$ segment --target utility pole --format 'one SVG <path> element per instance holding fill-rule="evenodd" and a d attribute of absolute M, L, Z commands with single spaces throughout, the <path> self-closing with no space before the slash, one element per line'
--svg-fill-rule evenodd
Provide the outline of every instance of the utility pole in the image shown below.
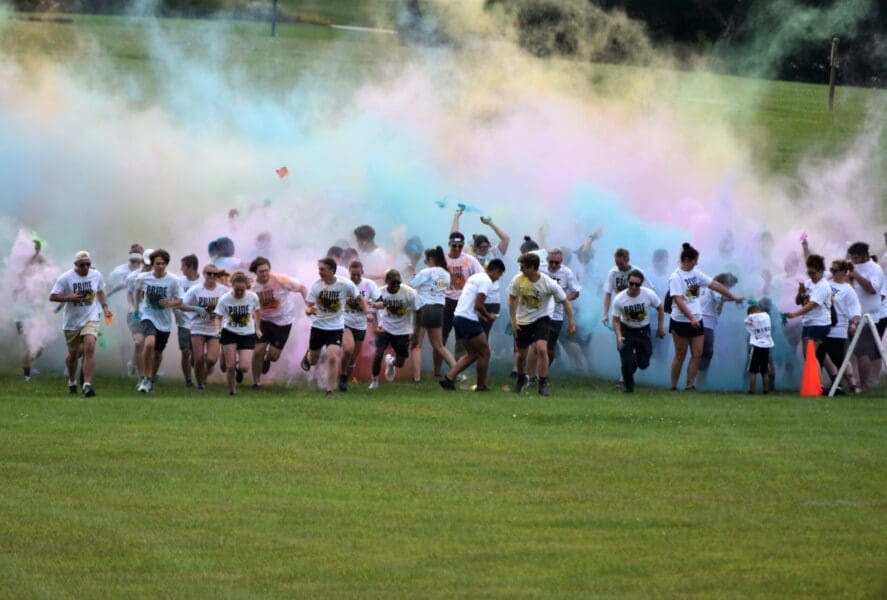
<path fill-rule="evenodd" d="M 272 21 L 271 36 L 274 37 L 276 36 L 276 25 L 278 12 L 277 10 L 278 0 L 273 0 L 272 15 Z"/>
<path fill-rule="evenodd" d="M 837 49 L 840 38 L 834 37 L 832 41 L 830 56 L 829 94 L 828 97 L 828 111 L 833 112 L 834 97 L 836 82 L 837 58 Z"/>

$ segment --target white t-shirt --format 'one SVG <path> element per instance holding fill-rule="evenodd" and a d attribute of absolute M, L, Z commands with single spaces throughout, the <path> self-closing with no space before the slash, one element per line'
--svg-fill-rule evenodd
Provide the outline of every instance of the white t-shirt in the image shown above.
<path fill-rule="evenodd" d="M 178 326 L 190 329 L 195 313 L 187 311 L 182 311 L 178 309 L 175 309 L 176 323 L 177 321 Z M 184 297 L 188 290 L 203 283 L 203 278 L 199 277 L 194 280 L 190 280 L 185 276 L 180 276 L 181 296 Z"/>
<path fill-rule="evenodd" d="M 213 314 L 220 298 L 231 290 L 223 285 L 218 284 L 211 290 L 205 289 L 203 282 L 200 285 L 192 286 L 185 295 L 183 299 L 184 304 L 190 306 L 197 306 L 206 310 L 208 314 L 206 318 L 198 316 L 195 312 L 185 311 L 192 315 L 191 325 L 190 330 L 192 335 L 214 336 L 217 334 Z"/>
<path fill-rule="evenodd" d="M 148 320 L 152 322 L 158 331 L 171 332 L 172 326 L 173 309 L 161 307 L 160 302 L 163 298 L 174 300 L 181 297 L 181 284 L 178 276 L 168 273 L 161 278 L 157 278 L 152 271 L 142 273 L 137 277 L 135 286 L 137 291 L 143 292 L 143 297 L 139 306 L 140 320 Z"/>
<path fill-rule="evenodd" d="M 302 285 L 299 281 L 282 274 L 270 273 L 268 282 L 264 284 L 254 283 L 251 289 L 258 296 L 261 309 L 261 319 L 279 326 L 291 325 L 294 321 L 295 306 L 294 299 Z"/>
<path fill-rule="evenodd" d="M 344 325 L 349 328 L 357 330 L 367 330 L 367 313 L 364 312 L 361 303 L 357 297 L 346 299 L 344 318 Z M 355 285 L 360 295 L 369 303 L 375 301 L 379 296 L 379 289 L 376 283 L 369 279 L 361 278 L 361 282 Z"/>
<path fill-rule="evenodd" d="M 707 287 L 701 290 L 699 299 L 702 319 L 705 328 L 714 330 L 717 326 L 724 304 L 724 298 L 721 294 Z"/>
<path fill-rule="evenodd" d="M 540 277 L 536 282 L 532 282 L 522 273 L 515 276 L 510 283 L 508 290 L 509 295 L 517 298 L 516 320 L 518 325 L 528 325 L 544 317 L 551 317 L 553 312 L 553 303 L 562 302 L 566 299 L 566 293 L 553 279 L 540 272 Z"/>
<path fill-rule="evenodd" d="M 64 303 L 63 330 L 68 331 L 77 330 L 84 326 L 88 321 L 99 321 L 102 313 L 101 307 L 97 299 L 97 292 L 104 291 L 105 285 L 104 280 L 100 272 L 91 268 L 85 276 L 79 276 L 73 268 L 62 274 L 57 280 L 51 290 L 51 294 L 61 294 L 66 295 L 81 294 L 85 297 L 81 301 Z"/>
<path fill-rule="evenodd" d="M 882 299 L 881 308 L 880 319 L 887 318 L 887 273 L 885 273 L 885 277 L 883 279 L 883 283 L 881 291 L 881 295 Z"/>
<path fill-rule="evenodd" d="M 655 291 L 660 298 L 663 298 L 668 291 L 668 283 L 670 274 L 668 272 L 658 275 L 654 272 L 647 277 L 645 277 L 645 284 Z"/>
<path fill-rule="evenodd" d="M 774 342 L 772 338 L 771 321 L 769 315 L 765 312 L 751 314 L 747 316 L 744 322 L 749 336 L 749 342 L 751 346 L 762 348 L 770 348 L 774 347 Z"/>
<path fill-rule="evenodd" d="M 413 316 L 418 307 L 418 294 L 410 287 L 402 284 L 396 293 L 391 295 L 386 286 L 380 287 L 378 299 L 384 303 L 385 307 L 377 312 L 379 319 L 379 325 L 383 330 L 392 335 L 408 335 L 413 333 Z"/>
<path fill-rule="evenodd" d="M 377 247 L 368 253 L 361 253 L 360 258 L 367 276 L 373 278 L 382 279 L 387 269 L 391 267 L 391 262 L 386 252 L 381 247 Z M 349 279 L 346 274 L 345 279 Z"/>
<path fill-rule="evenodd" d="M 109 274 L 107 284 L 110 288 L 114 288 L 123 283 L 124 283 L 127 277 L 131 272 L 129 262 L 116 266 Z M 137 267 L 136 271 L 138 271 Z"/>
<path fill-rule="evenodd" d="M 830 282 L 830 286 L 832 295 L 832 299 L 837 317 L 837 323 L 829 330 L 828 337 L 842 339 L 847 339 L 848 335 L 849 322 L 854 317 L 860 317 L 862 313 L 858 298 L 852 286 L 847 283 L 840 283 Z"/>
<path fill-rule="evenodd" d="M 859 299 L 861 309 L 863 314 L 870 314 L 876 322 L 879 317 L 881 309 L 881 290 L 884 283 L 884 272 L 878 264 L 871 260 L 865 263 L 859 264 L 854 264 L 854 270 L 862 276 L 869 279 L 876 292 L 872 295 L 866 291 L 858 283 L 854 286 Z"/>
<path fill-rule="evenodd" d="M 616 267 L 611 268 L 604 283 L 604 292 L 612 294 L 622 292 L 628 288 L 628 276 L 632 270 L 639 270 L 643 275 L 644 271 L 635 266 L 629 265 L 625 271 L 621 271 Z M 644 280 L 644 286 L 650 287 L 645 275 Z"/>
<path fill-rule="evenodd" d="M 611 306 L 611 316 L 617 316 L 623 325 L 633 329 L 643 328 L 649 325 L 651 321 L 650 314 L 650 309 L 659 307 L 661 303 L 659 296 L 652 289 L 641 287 L 638 296 L 633 298 L 628 295 L 628 290 L 618 293 Z"/>
<path fill-rule="evenodd" d="M 470 276 L 466 282 L 455 308 L 454 317 L 462 317 L 474 321 L 480 321 L 475 309 L 476 299 L 479 294 L 484 294 L 488 300 L 494 283 L 486 272 L 482 272 Z M 485 301 L 485 304 L 490 302 Z"/>
<path fill-rule="evenodd" d="M 503 260 L 504 254 L 499 249 L 497 245 L 492 245 L 486 255 L 482 256 L 474 255 L 481 266 L 485 269 L 492 260 L 497 259 Z M 495 304 L 500 303 L 500 290 L 499 279 L 498 281 L 493 282 L 488 294 L 486 294 L 487 298 L 486 304 Z"/>
<path fill-rule="evenodd" d="M 831 311 L 832 292 L 828 281 L 824 277 L 814 284 L 811 279 L 806 280 L 804 284 L 809 301 L 817 304 L 818 306 L 809 312 L 802 316 L 802 326 L 831 326 Z"/>
<path fill-rule="evenodd" d="M 257 295 L 248 289 L 242 298 L 236 298 L 233 289 L 220 297 L 216 305 L 214 313 L 223 317 L 222 328 L 238 335 L 251 335 L 256 333 L 256 325 L 254 317 L 255 311 L 259 309 L 259 300 Z"/>
<path fill-rule="evenodd" d="M 124 278 L 124 284 L 126 287 L 127 294 L 129 301 L 132 305 L 136 305 L 136 283 L 138 276 L 145 272 L 140 269 L 133 270 Z"/>
<path fill-rule="evenodd" d="M 337 277 L 334 282 L 327 284 L 321 279 L 316 280 L 311 286 L 307 295 L 307 302 L 315 304 L 317 312 L 310 316 L 313 328 L 332 331 L 344 329 L 344 313 L 346 301 L 350 298 L 356 298 L 360 293 L 355 285 L 348 279 Z"/>
<path fill-rule="evenodd" d="M 450 274 L 450 284 L 446 291 L 446 298 L 457 301 L 467 280 L 470 276 L 483 271 L 483 268 L 475 257 L 463 252 L 458 258 L 452 258 L 446 254 L 447 268 Z"/>
<path fill-rule="evenodd" d="M 561 265 L 557 271 L 551 272 L 546 268 L 539 269 L 541 272 L 555 280 L 568 296 L 572 293 L 581 291 L 581 286 L 572 270 L 565 266 Z M 553 321 L 564 321 L 564 305 L 559 303 L 555 303 L 551 319 Z"/>
<path fill-rule="evenodd" d="M 442 305 L 445 303 L 446 291 L 450 284 L 450 275 L 448 270 L 436 266 L 423 269 L 411 280 L 410 286 L 417 292 L 419 299 L 419 307 L 429 304 Z"/>
<path fill-rule="evenodd" d="M 688 309 L 697 320 L 701 318 L 701 310 L 700 295 L 702 288 L 706 287 L 712 282 L 712 278 L 695 268 L 690 271 L 684 271 L 678 267 L 669 278 L 669 292 L 673 298 L 679 296 L 683 297 Z M 677 302 L 673 302 L 670 317 L 675 321 L 689 323 L 690 321 L 679 308 Z"/>

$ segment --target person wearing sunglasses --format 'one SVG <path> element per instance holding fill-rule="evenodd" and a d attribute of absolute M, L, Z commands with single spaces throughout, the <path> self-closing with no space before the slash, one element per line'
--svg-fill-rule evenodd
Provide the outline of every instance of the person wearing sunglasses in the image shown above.
<path fill-rule="evenodd" d="M 87 251 L 81 250 L 74 255 L 74 268 L 62 274 L 55 283 L 50 294 L 50 301 L 62 303 L 64 307 L 63 326 L 67 349 L 66 365 L 67 369 L 69 394 L 77 394 L 76 374 L 78 361 L 82 356 L 83 392 L 84 397 L 92 397 L 96 395 L 92 382 L 95 371 L 95 349 L 101 317 L 103 313 L 107 321 L 112 315 L 108 307 L 105 294 L 105 282 L 100 272 L 91 268 L 91 257 Z"/>
<path fill-rule="evenodd" d="M 194 362 L 192 353 L 191 332 L 191 322 L 194 316 L 189 312 L 184 312 L 177 307 L 174 311 L 177 325 L 178 346 L 180 350 L 180 366 L 187 387 L 193 387 L 192 374 L 192 366 Z M 183 298 L 188 291 L 202 282 L 199 267 L 199 259 L 195 254 L 183 256 L 180 262 L 181 275 L 179 279 L 181 287 L 180 292 Z"/>
<path fill-rule="evenodd" d="M 547 265 L 540 267 L 540 271 L 554 280 L 565 292 L 568 300 L 572 303 L 580 297 L 581 287 L 573 271 L 564 264 L 564 251 L 560 248 L 555 248 L 548 251 L 547 256 Z M 564 304 L 555 303 L 551 318 L 548 341 L 548 356 L 549 370 L 556 356 L 556 349 L 563 326 L 564 316 Z M 531 364 L 530 373 L 535 373 L 533 368 L 535 361 L 535 355 L 531 353 Z"/>
<path fill-rule="evenodd" d="M 220 357 L 221 349 L 219 334 L 213 314 L 220 298 L 231 290 L 220 283 L 221 268 L 211 263 L 204 267 L 202 280 L 185 293 L 181 310 L 196 313 L 190 324 L 191 353 L 193 357 L 197 389 L 201 391 L 205 390 L 208 375 Z"/>
<path fill-rule="evenodd" d="M 468 278 L 475 274 L 483 272 L 484 269 L 476 258 L 463 251 L 465 246 L 465 237 L 460 231 L 450 232 L 448 243 L 449 250 L 446 256 L 446 267 L 450 274 L 450 285 L 446 288 L 442 327 L 442 341 L 445 346 L 453 327 L 454 315 L 460 296 Z M 440 379 L 441 371 L 442 357 L 437 354 L 433 357 L 434 373 L 435 379 Z M 457 361 L 464 351 L 462 343 L 457 337 L 454 347 L 454 355 Z"/>
<path fill-rule="evenodd" d="M 155 389 L 155 382 L 165 349 L 167 345 L 173 325 L 173 309 L 181 304 L 181 284 L 179 278 L 166 270 L 170 260 L 170 254 L 162 249 L 156 249 L 149 256 L 152 270 L 140 274 L 136 279 L 136 298 L 138 305 L 138 312 L 144 332 L 143 366 L 146 378 L 136 390 L 142 393 L 153 393 Z"/>
<path fill-rule="evenodd" d="M 376 349 L 372 365 L 372 379 L 369 389 L 378 389 L 383 359 L 386 365 L 385 377 L 388 382 L 394 381 L 397 368 L 403 367 L 409 357 L 410 341 L 414 328 L 414 315 L 419 305 L 418 294 L 410 287 L 402 284 L 402 275 L 396 269 L 389 269 L 385 275 L 385 285 L 380 289 L 379 294 L 374 303 L 378 318 L 375 342 Z M 385 359 L 385 353 L 389 346 L 394 352 L 394 356 L 389 355 Z"/>
<path fill-rule="evenodd" d="M 634 269 L 629 274 L 626 281 L 628 287 L 614 298 L 611 311 L 612 327 L 616 337 L 617 348 L 619 352 L 623 382 L 622 391 L 629 393 L 634 392 L 634 374 L 638 369 L 644 370 L 649 366 L 652 353 L 652 344 L 650 322 L 650 310 L 656 308 L 658 315 L 657 339 L 666 336 L 664 327 L 665 319 L 663 303 L 654 290 L 643 286 L 644 276 L 640 270 Z"/>
<path fill-rule="evenodd" d="M 675 354 L 671 367 L 671 390 L 675 391 L 689 349 L 691 357 L 687 369 L 685 390 L 696 391 L 695 383 L 699 368 L 704 347 L 704 325 L 701 311 L 700 292 L 706 286 L 718 292 L 730 301 L 741 302 L 745 299 L 735 295 L 726 287 L 697 268 L 699 252 L 688 243 L 683 243 L 680 255 L 680 265 L 669 278 L 669 294 L 672 299 L 669 329 L 672 335 L 675 350 Z"/>
<path fill-rule="evenodd" d="M 796 303 L 802 307 L 796 311 L 784 313 L 787 319 L 802 317 L 802 331 L 801 336 L 804 343 L 802 349 L 806 355 L 807 340 L 813 340 L 816 351 L 827 337 L 832 325 L 831 311 L 832 303 L 832 290 L 824 276 L 825 270 L 825 261 L 821 255 L 812 254 L 807 257 L 806 262 L 807 273 L 809 277 L 803 284 L 804 291 L 797 294 Z"/>

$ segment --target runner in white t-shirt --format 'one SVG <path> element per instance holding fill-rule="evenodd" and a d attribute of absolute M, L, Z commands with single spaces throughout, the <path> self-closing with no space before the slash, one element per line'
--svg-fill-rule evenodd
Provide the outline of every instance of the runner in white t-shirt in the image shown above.
<path fill-rule="evenodd" d="M 696 268 L 698 262 L 699 252 L 688 243 L 683 243 L 680 255 L 680 265 L 669 278 L 669 293 L 673 301 L 669 327 L 675 347 L 675 356 L 672 363 L 670 381 L 672 390 L 676 390 L 678 382 L 688 350 L 691 355 L 687 370 L 686 387 L 687 391 L 696 391 L 695 383 L 704 347 L 704 331 L 700 300 L 701 288 L 708 287 L 720 293 L 729 300 L 740 302 L 745 298 L 735 296 L 723 285 Z"/>
<path fill-rule="evenodd" d="M 148 256 L 152 266 L 152 271 L 142 273 L 136 278 L 135 285 L 139 315 L 145 335 L 143 361 L 146 378 L 136 390 L 144 393 L 153 393 L 158 370 L 173 326 L 173 309 L 181 304 L 181 284 L 178 277 L 167 272 L 170 256 L 168 252 L 162 249 L 156 249 Z"/>
<path fill-rule="evenodd" d="M 174 312 L 177 324 L 178 344 L 181 354 L 181 368 L 187 387 L 193 387 L 192 376 L 191 326 L 193 314 L 176 308 Z M 202 283 L 199 268 L 199 262 L 196 255 L 192 254 L 182 257 L 181 262 L 181 269 L 182 275 L 179 279 L 181 286 L 180 292 L 182 297 L 193 287 Z"/>
<path fill-rule="evenodd" d="M 853 287 L 847 283 L 849 273 L 852 267 L 850 261 L 836 260 L 831 263 L 830 271 L 832 275 L 832 280 L 829 284 L 831 289 L 833 304 L 837 321 L 830 329 L 826 338 L 817 350 L 817 358 L 820 363 L 834 380 L 838 370 L 845 360 L 848 337 L 855 335 L 862 313 L 857 295 Z M 843 377 L 849 386 L 847 391 L 856 391 L 856 386 L 852 368 L 847 368 Z"/>
<path fill-rule="evenodd" d="M 881 289 L 883 285 L 885 275 L 881 267 L 870 258 L 868 243 L 856 242 L 849 247 L 847 253 L 854 267 L 849 276 L 850 282 L 854 287 L 858 296 L 863 316 L 869 314 L 876 323 L 879 319 L 881 307 Z M 877 384 L 881 368 L 881 358 L 876 339 L 869 327 L 864 327 L 854 351 L 860 374 L 860 387 L 864 390 Z"/>
<path fill-rule="evenodd" d="M 438 246 L 424 251 L 426 268 L 422 269 L 411 281 L 411 287 L 416 290 L 419 297 L 419 309 L 416 315 L 415 333 L 411 342 L 412 353 L 411 357 L 413 373 L 413 381 L 418 383 L 421 379 L 422 345 L 426 333 L 435 356 L 440 356 L 450 369 L 454 368 L 455 360 L 444 344 L 442 334 L 443 317 L 446 291 L 450 284 L 451 277 L 447 267 L 446 259 L 442 248 Z"/>
<path fill-rule="evenodd" d="M 214 311 L 216 327 L 220 329 L 220 341 L 225 358 L 227 381 L 230 395 L 237 395 L 237 384 L 241 383 L 247 371 L 251 368 L 253 354 L 257 339 L 261 339 L 261 309 L 258 296 L 250 290 L 251 280 L 243 271 L 237 271 L 230 278 L 231 290 L 219 298 Z"/>
<path fill-rule="evenodd" d="M 487 295 L 505 271 L 505 264 L 499 259 L 493 259 L 488 263 L 484 272 L 475 274 L 469 277 L 464 286 L 454 313 L 454 327 L 456 338 L 461 341 L 466 353 L 456 363 L 446 376 L 438 381 L 445 390 L 456 390 L 455 384 L 457 376 L 472 364 L 477 361 L 477 380 L 475 391 L 489 391 L 487 384 L 490 350 L 486 332 L 481 322 L 494 320 L 498 316 L 488 311 Z"/>
<path fill-rule="evenodd" d="M 410 339 L 414 329 L 414 318 L 418 305 L 418 295 L 411 287 L 402 284 L 401 272 L 391 268 L 385 275 L 385 285 L 380 289 L 374 305 L 377 311 L 378 319 L 375 342 L 376 349 L 372 366 L 372 381 L 368 389 L 378 389 L 383 358 L 386 360 L 386 380 L 393 381 L 395 376 L 395 368 L 403 367 L 409 355 Z M 390 346 L 396 355 L 385 358 L 385 352 Z"/>
<path fill-rule="evenodd" d="M 124 292 L 117 304 L 123 310 L 123 302 L 127 302 L 128 280 L 129 276 L 141 271 L 144 264 L 143 255 L 144 249 L 139 243 L 135 243 L 130 246 L 128 258 L 128 262 L 117 266 L 110 274 L 106 283 L 108 289 L 107 296 L 109 303 L 113 304 L 112 297 L 119 292 Z M 137 372 L 137 365 L 141 359 L 138 348 L 134 348 L 133 353 L 127 364 L 127 375 L 134 376 Z M 132 335 L 131 321 L 128 317 L 122 325 L 127 327 Z M 118 312 L 123 314 L 122 310 Z"/>
<path fill-rule="evenodd" d="M 639 369 L 644 370 L 649 366 L 652 353 L 652 341 L 650 333 L 650 309 L 657 309 L 658 317 L 657 338 L 665 338 L 664 321 L 664 310 L 659 296 L 650 287 L 644 287 L 644 274 L 639 270 L 633 269 L 626 280 L 627 289 L 617 294 L 612 303 L 611 314 L 613 330 L 616 336 L 617 347 L 620 357 L 622 376 L 622 390 L 629 393 L 634 392 L 634 373 Z"/>
<path fill-rule="evenodd" d="M 763 394 L 767 394 L 770 389 L 770 358 L 769 353 L 774 344 L 772 336 L 772 324 L 768 313 L 758 304 L 747 307 L 747 316 L 744 322 L 748 333 L 750 346 L 749 355 L 749 394 L 753 394 L 756 387 L 756 377 L 759 372 L 762 377 Z"/>
<path fill-rule="evenodd" d="M 87 251 L 78 251 L 74 257 L 74 268 L 62 274 L 52 288 L 49 299 L 53 302 L 64 303 L 63 331 L 66 339 L 67 353 L 66 362 L 69 394 L 77 394 L 76 372 L 78 359 L 83 356 L 83 395 L 88 398 L 96 395 L 92 382 L 95 371 L 95 346 L 102 313 L 108 322 L 112 317 L 106 300 L 104 279 L 98 271 L 91 268 L 91 257 Z"/>
<path fill-rule="evenodd" d="M 633 266 L 630 261 L 630 254 L 628 250 L 624 248 L 618 248 L 614 253 L 614 267 L 610 269 L 604 282 L 603 314 L 602 321 L 605 325 L 609 326 L 611 315 L 610 306 L 613 296 L 624 291 L 628 288 L 627 284 L 629 273 L 638 267 Z"/>
<path fill-rule="evenodd" d="M 301 368 L 307 371 L 319 361 L 323 348 L 327 347 L 327 359 L 328 363 L 326 396 L 331 397 L 338 380 L 344 326 L 344 313 L 348 300 L 357 299 L 363 302 L 360 293 L 354 283 L 347 279 L 340 278 L 335 275 L 337 265 L 333 259 L 323 258 L 318 261 L 318 271 L 320 278 L 311 285 L 307 294 L 305 311 L 312 321 L 308 350 L 301 362 Z"/>
<path fill-rule="evenodd" d="M 261 323 L 262 337 L 257 343 L 254 351 L 252 368 L 253 388 L 259 388 L 261 376 L 269 371 L 272 363 L 278 361 L 289 337 L 295 316 L 295 306 L 294 299 L 298 294 L 304 300 L 308 291 L 301 282 L 289 276 L 272 272 L 270 260 L 260 255 L 251 262 L 249 269 L 257 277 L 251 289 L 259 298 L 262 315 Z"/>
<path fill-rule="evenodd" d="M 136 284 L 138 276 L 151 270 L 150 254 L 154 251 L 148 248 L 143 254 L 141 269 L 132 270 L 125 278 L 124 283 L 128 307 L 127 311 L 126 322 L 133 344 L 133 354 L 132 363 L 138 377 L 137 390 L 142 386 L 148 375 L 144 367 L 144 328 L 141 322 L 138 307 Z"/>
<path fill-rule="evenodd" d="M 582 288 L 572 270 L 564 264 L 564 251 L 560 248 L 555 248 L 548 251 L 547 256 L 547 265 L 540 265 L 540 271 L 555 280 L 564 291 L 571 304 L 578 299 Z M 553 310 L 549 329 L 548 348 L 549 370 L 556 356 L 556 350 L 564 319 L 564 304 L 555 304 Z M 535 375 L 535 360 L 534 351 L 530 350 L 530 367 L 529 372 Z"/>
<path fill-rule="evenodd" d="M 539 379 L 538 394 L 545 396 L 549 395 L 548 368 L 548 334 L 555 303 L 563 304 L 568 323 L 567 331 L 568 335 L 574 335 L 575 329 L 572 307 L 566 293 L 557 282 L 539 271 L 540 258 L 537 254 L 525 253 L 518 260 L 522 272 L 513 278 L 509 287 L 509 311 L 516 344 L 517 368 L 517 380 L 514 392 L 520 393 L 527 384 L 526 366 L 529 347 L 533 344 L 537 353 L 537 363 L 536 367 Z"/>
<path fill-rule="evenodd" d="M 379 289 L 374 281 L 363 277 L 364 269 L 361 261 L 354 259 L 349 266 L 349 279 L 357 288 L 359 296 L 346 301 L 345 306 L 341 369 L 338 384 L 339 391 L 348 391 L 348 382 L 356 366 L 357 361 L 361 355 L 363 343 L 366 338 L 369 323 L 374 319 L 374 311 L 367 308 L 379 295 Z"/>
<path fill-rule="evenodd" d="M 464 235 L 459 232 L 452 232 L 449 237 L 448 245 L 449 250 L 446 256 L 446 267 L 450 274 L 450 284 L 446 291 L 442 325 L 442 338 L 445 346 L 453 326 L 453 316 L 460 296 L 465 283 L 470 276 L 484 270 L 476 258 L 463 251 L 465 243 Z M 434 355 L 434 377 L 439 379 L 442 357 Z M 457 339 L 454 346 L 454 355 L 458 359 L 462 354 L 461 342 Z"/>
<path fill-rule="evenodd" d="M 383 280 L 386 269 L 389 268 L 391 262 L 385 250 L 375 244 L 376 231 L 371 225 L 362 225 L 354 229 L 353 233 L 360 255 L 360 259 L 364 266 L 366 273 L 366 277 L 378 282 Z"/>
<path fill-rule="evenodd" d="M 201 391 L 205 389 L 207 376 L 219 359 L 221 348 L 218 331 L 213 314 L 220 298 L 231 290 L 219 283 L 220 268 L 211 263 L 206 265 L 203 270 L 203 278 L 200 284 L 192 286 L 184 296 L 181 310 L 195 314 L 192 318 L 190 331 L 192 348 L 192 354 L 195 364 L 195 374 L 197 382 L 197 389 Z"/>
<path fill-rule="evenodd" d="M 831 312 L 832 300 L 832 293 L 830 285 L 824 276 L 825 270 L 825 263 L 822 255 L 812 254 L 806 258 L 807 273 L 810 277 L 804 284 L 804 292 L 797 295 L 796 303 L 802 307 L 796 311 L 785 313 L 785 317 L 789 319 L 802 317 L 802 339 L 804 343 L 802 349 L 806 356 L 807 340 L 813 340 L 815 350 L 825 341 L 832 326 Z"/>

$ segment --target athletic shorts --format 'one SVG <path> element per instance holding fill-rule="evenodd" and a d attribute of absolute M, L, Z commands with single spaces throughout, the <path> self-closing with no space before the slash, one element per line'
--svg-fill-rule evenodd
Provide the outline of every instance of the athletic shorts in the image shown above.
<path fill-rule="evenodd" d="M 769 372 L 770 348 L 763 348 L 754 346 L 750 346 L 750 350 L 749 373 L 754 374 L 768 374 Z"/>
<path fill-rule="evenodd" d="M 521 326 L 515 337 L 515 341 L 518 348 L 522 349 L 527 348 L 533 343 L 539 340 L 548 340 L 551 322 L 550 317 L 542 317 L 529 324 Z"/>
<path fill-rule="evenodd" d="M 877 342 L 870 328 L 867 324 L 861 325 L 863 328 L 853 352 L 854 356 L 859 357 L 867 356 L 873 359 L 879 358 L 880 354 L 878 349 Z"/>
<path fill-rule="evenodd" d="M 283 349 L 291 332 L 292 324 L 284 325 L 278 325 L 268 321 L 262 321 L 260 325 L 262 336 L 260 343 L 264 344 L 268 344 L 278 349 Z"/>
<path fill-rule="evenodd" d="M 357 329 L 345 326 L 350 331 L 355 342 L 363 342 L 366 337 L 366 329 Z"/>
<path fill-rule="evenodd" d="M 564 321 L 562 320 L 559 321 L 551 320 L 549 325 L 548 342 L 548 350 L 550 355 L 554 355 L 557 344 L 563 325 Z"/>
<path fill-rule="evenodd" d="M 803 326 L 801 336 L 803 341 L 808 339 L 821 342 L 825 340 L 828 334 L 831 329 L 831 325 L 812 325 L 808 326 Z"/>
<path fill-rule="evenodd" d="M 128 313 L 127 318 L 127 325 L 131 334 L 139 334 L 144 335 L 145 331 L 142 322 L 136 318 L 137 313 Z"/>
<path fill-rule="evenodd" d="M 700 327 L 694 327 L 688 322 L 677 321 L 673 319 L 670 319 L 669 332 L 684 338 L 691 338 L 700 336 L 704 336 L 704 328 L 703 321 L 699 319 Z"/>
<path fill-rule="evenodd" d="M 342 346 L 343 329 L 331 330 L 326 330 L 313 327 L 310 329 L 309 346 L 309 351 L 316 351 L 321 349 L 326 346 Z"/>
<path fill-rule="evenodd" d="M 410 335 L 406 334 L 400 335 L 394 335 L 382 330 L 382 332 L 377 334 L 375 340 L 376 349 L 383 351 L 390 345 L 398 358 L 407 358 L 409 355 Z"/>
<path fill-rule="evenodd" d="M 714 353 L 714 330 L 709 328 L 703 328 L 704 330 L 703 334 L 704 336 L 703 350 L 700 358 L 704 361 L 711 361 Z"/>
<path fill-rule="evenodd" d="M 88 335 L 97 338 L 99 329 L 100 322 L 96 320 L 94 321 L 89 321 L 80 328 L 73 330 L 64 330 L 66 345 L 69 352 L 76 352 L 82 342 L 82 338 Z"/>
<path fill-rule="evenodd" d="M 833 364 L 839 368 L 843 362 L 846 356 L 847 338 L 841 338 L 827 337 L 819 347 L 817 351 L 817 358 L 822 364 L 826 357 L 830 358 Z"/>
<path fill-rule="evenodd" d="M 167 346 L 170 335 L 170 331 L 162 331 L 158 330 L 153 322 L 149 320 L 142 320 L 141 323 L 145 337 L 149 337 L 153 336 L 155 339 L 155 352 L 162 353 Z"/>
<path fill-rule="evenodd" d="M 179 326 L 177 331 L 179 350 L 189 350 L 191 347 L 191 330 L 187 328 Z"/>
<path fill-rule="evenodd" d="M 485 333 L 485 331 L 482 323 L 460 316 L 454 317 L 453 325 L 455 332 L 456 339 L 471 339 L 481 334 Z"/>
<path fill-rule="evenodd" d="M 419 309 L 417 316 L 417 323 L 422 327 L 427 329 L 438 328 L 442 328 L 443 322 L 444 305 L 440 304 L 426 304 Z"/>
<path fill-rule="evenodd" d="M 445 345 L 453 326 L 454 315 L 458 302 L 458 300 L 447 298 L 446 297 L 444 306 L 442 328 L 442 338 Z"/>
<path fill-rule="evenodd" d="M 230 345 L 236 345 L 237 350 L 251 350 L 255 348 L 256 342 L 256 334 L 251 334 L 243 335 L 237 334 L 227 329 L 222 329 L 221 334 L 221 343 L 223 346 Z"/>

